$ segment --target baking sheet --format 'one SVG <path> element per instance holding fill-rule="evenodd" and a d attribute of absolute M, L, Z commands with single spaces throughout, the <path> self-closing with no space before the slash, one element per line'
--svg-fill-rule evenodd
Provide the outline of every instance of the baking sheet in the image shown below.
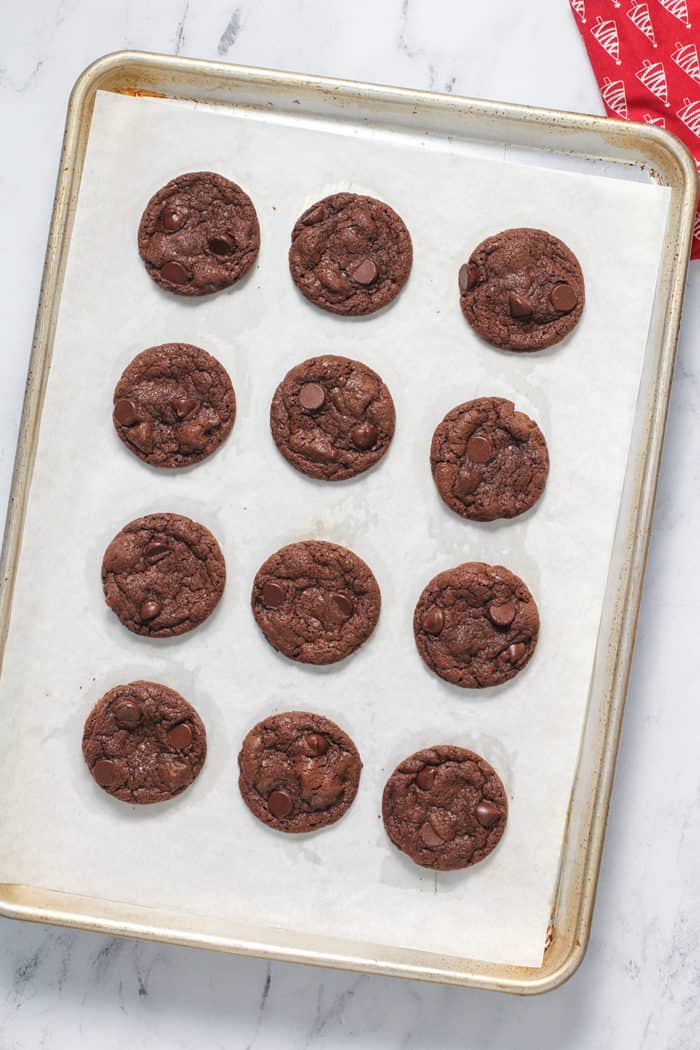
<path fill-rule="evenodd" d="M 0 878 L 69 892 L 520 965 L 540 964 L 587 694 L 668 203 L 668 190 L 476 159 L 465 144 L 250 110 L 240 111 L 100 93 L 97 98 L 62 300 L 0 691 L 7 729 L 0 743 L 0 785 L 5 803 L 0 842 Z M 257 630 L 248 607 L 251 578 L 266 555 L 284 543 L 312 536 L 349 545 L 372 566 L 384 595 L 381 622 L 369 643 L 346 663 L 322 670 L 299 667 L 274 654 Z M 472 693 L 449 686 L 425 670 L 412 641 L 411 612 L 424 583 L 437 572 L 469 558 L 504 563 L 525 579 L 539 603 L 543 627 L 537 652 L 527 670 L 503 688 Z M 460 262 L 483 236 L 513 225 L 542 225 L 567 241 L 581 260 L 587 283 L 587 308 L 568 342 L 534 357 L 503 354 L 479 342 L 460 316 L 455 277 Z M 434 874 L 415 867 L 388 843 L 380 823 L 380 797 L 385 778 L 404 755 L 435 742 L 455 742 L 478 750 L 500 770 L 512 804 L 504 842 L 487 861 L 467 872 Z M 326 487 L 294 472 L 275 450 L 268 429 L 269 402 L 277 382 L 292 363 L 324 351 L 356 356 L 380 372 L 397 401 L 397 431 L 391 450 L 375 471 L 351 482 Z M 147 468 L 124 450 L 110 426 L 111 391 L 124 366 L 142 347 L 170 340 L 195 342 L 216 355 L 230 371 L 238 396 L 238 417 L 232 436 L 215 457 L 190 471 L 166 475 Z M 212 528 L 228 558 L 229 582 L 219 610 L 201 629 L 180 639 L 154 641 L 129 635 L 102 603 L 99 569 L 103 549 L 123 522 L 158 509 L 188 514 Z M 396 207 L 414 236 L 415 261 L 410 283 L 392 308 L 368 320 L 343 320 L 312 309 L 293 289 L 286 263 L 289 232 L 300 211 L 324 194 L 345 189 L 377 195 Z M 208 727 L 208 763 L 194 787 L 171 805 L 140 810 L 115 803 L 93 784 L 79 756 L 82 723 L 90 707 L 113 683 L 150 676 L 178 689 L 196 705 Z M 244 808 L 235 785 L 235 758 L 241 738 L 258 717 L 291 707 L 313 709 L 336 719 L 354 738 L 366 763 L 358 799 L 342 822 L 318 835 L 287 838 L 263 828 Z M 134 245 L 139 216 L 149 195 L 177 172 L 211 168 L 237 180 L 251 193 L 262 224 L 259 266 L 238 287 L 212 298 L 184 302 L 159 291 L 144 272 Z M 510 524 L 467 524 L 443 507 L 434 490 L 427 459 L 431 432 L 449 407 L 483 393 L 509 397 L 539 421 L 549 441 L 552 465 L 546 496 L 532 513 Z"/>

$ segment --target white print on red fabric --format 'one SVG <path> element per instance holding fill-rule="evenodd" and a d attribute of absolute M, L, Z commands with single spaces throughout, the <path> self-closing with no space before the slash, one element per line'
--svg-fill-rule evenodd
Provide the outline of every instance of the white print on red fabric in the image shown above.
<path fill-rule="evenodd" d="M 601 93 L 604 102 L 611 111 L 623 119 L 628 119 L 628 108 L 625 90 L 625 83 L 621 80 L 612 81 L 609 77 L 604 77 Z"/>
<path fill-rule="evenodd" d="M 573 10 L 579 17 L 582 23 L 586 25 L 585 0 L 570 0 L 570 4 Z"/>
<path fill-rule="evenodd" d="M 658 47 L 655 37 L 653 25 L 650 14 L 648 4 L 633 1 L 632 5 L 627 12 L 627 16 L 630 20 L 649 40 L 654 48 Z"/>
<path fill-rule="evenodd" d="M 700 63 L 696 45 L 691 43 L 686 45 L 676 42 L 675 46 L 676 50 L 672 52 L 671 57 L 672 61 L 694 81 L 700 85 Z"/>
<path fill-rule="evenodd" d="M 691 25 L 689 19 L 688 8 L 686 0 L 658 0 L 661 6 L 671 15 L 684 24 L 686 28 L 690 29 Z"/>
<path fill-rule="evenodd" d="M 666 107 L 670 106 L 668 95 L 668 88 L 664 66 L 661 62 L 651 63 L 648 59 L 644 59 L 642 64 L 642 68 L 635 73 L 635 77 L 653 94 L 662 101 Z"/>
<path fill-rule="evenodd" d="M 693 226 L 693 239 L 700 240 L 700 214 L 696 214 Z"/>
<path fill-rule="evenodd" d="M 620 8 L 621 4 L 620 0 L 611 0 L 612 3 L 614 7 L 619 8 Z"/>
<path fill-rule="evenodd" d="M 691 101 L 690 99 L 684 98 L 682 107 L 676 114 L 685 126 L 696 136 L 700 138 L 700 100 Z"/>
<path fill-rule="evenodd" d="M 657 116 L 650 113 L 644 113 L 642 117 L 643 120 L 646 124 L 663 128 L 666 128 L 666 121 L 664 116 Z"/>
<path fill-rule="evenodd" d="M 614 19 L 605 20 L 598 14 L 595 26 L 590 29 L 593 36 L 609 56 L 614 59 L 617 66 L 621 64 L 620 56 L 619 37 L 617 25 Z"/>

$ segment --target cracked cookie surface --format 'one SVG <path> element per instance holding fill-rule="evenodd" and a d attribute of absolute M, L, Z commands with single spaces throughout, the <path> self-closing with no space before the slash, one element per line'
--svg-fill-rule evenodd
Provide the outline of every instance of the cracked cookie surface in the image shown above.
<path fill-rule="evenodd" d="M 245 803 L 257 818 L 276 830 L 295 833 L 313 831 L 334 823 L 345 814 L 357 794 L 362 766 L 361 760 L 355 744 L 339 726 L 327 718 L 311 713 L 294 711 L 272 716 L 260 722 L 245 737 L 238 759 L 240 773 L 239 787 Z"/>
<path fill-rule="evenodd" d="M 385 828 L 393 843 L 418 865 L 439 870 L 466 868 L 483 860 L 500 842 L 507 822 L 508 806 L 505 789 L 497 773 L 484 758 L 464 748 L 447 745 L 439 745 L 419 751 L 402 761 L 387 781 L 383 794 L 382 813 Z"/>
<path fill-rule="evenodd" d="M 427 666 L 446 681 L 465 688 L 478 688 L 499 685 L 511 679 L 523 669 L 533 655 L 539 632 L 539 614 L 534 598 L 521 579 L 504 567 L 473 562 L 463 564 L 438 574 L 426 586 L 417 603 L 414 615 L 414 632 L 417 648 Z"/>
<path fill-rule="evenodd" d="M 377 373 L 360 362 L 334 355 L 324 355 L 306 360 L 289 371 L 278 387 L 272 400 L 270 420 L 272 434 L 279 451 L 296 469 L 316 479 L 333 481 L 351 478 L 370 468 L 381 459 L 389 447 L 395 429 L 395 411 L 391 394 Z"/>
<path fill-rule="evenodd" d="M 159 190 L 146 205 L 138 230 L 138 249 L 149 275 L 161 288 L 182 296 L 199 296 L 213 293 L 233 284 L 245 275 L 255 262 L 260 244 L 259 224 L 253 203 L 241 187 L 218 174 L 209 171 L 181 174 Z"/>
<path fill-rule="evenodd" d="M 302 294 L 318 307 L 340 315 L 362 315 L 375 312 L 393 300 L 407 281 L 412 266 L 412 245 L 410 235 L 403 221 L 393 209 L 383 202 L 370 197 L 349 193 L 338 193 L 318 201 L 303 213 L 292 230 L 289 264 L 293 280 Z"/>
<path fill-rule="evenodd" d="M 466 319 L 478 335 L 493 345 L 509 351 L 537 351 L 559 342 L 575 327 L 581 316 L 585 301 L 584 279 L 578 260 L 562 241 L 543 230 L 528 228 L 508 229 L 485 240 L 473 251 L 469 259 L 460 269 L 458 277 L 461 308 Z"/>
<path fill-rule="evenodd" d="M 196 711 L 180 694 L 161 684 L 145 681 L 115 686 L 95 705 L 85 722 L 82 745 L 84 758 L 94 779 L 108 793 L 124 802 L 146 804 L 166 801 L 185 790 L 197 777 L 204 763 L 207 750 L 205 727 Z"/>
<path fill-rule="evenodd" d="M 256 574 L 251 599 L 254 616 L 269 643 L 278 651 L 296 661 L 318 665 L 334 663 L 345 658 L 365 642 L 375 627 L 379 617 L 381 601 L 379 587 L 369 567 L 354 553 L 336 544 L 314 540 L 295 543 L 281 548 L 266 560 Z"/>
<path fill-rule="evenodd" d="M 200 624 L 212 613 L 224 590 L 226 571 L 224 557 L 215 538 L 204 526 L 180 515 L 161 513 L 139 518 L 124 526 L 108 546 L 102 562 L 102 579 L 106 603 L 132 633 L 154 637 L 166 637 L 186 633 Z"/>
<path fill-rule="evenodd" d="M 236 410 L 235 394 L 229 375 L 221 364 L 204 350 L 189 344 L 174 343 L 151 347 L 138 354 L 126 368 L 114 390 L 113 424 L 120 439 L 138 458 L 156 467 L 173 468 L 193 465 L 208 457 L 221 445 L 233 427 Z"/>
<path fill-rule="evenodd" d="M 431 446 L 431 467 L 435 484 L 442 499 L 453 511 L 465 518 L 481 521 L 515 517 L 530 509 L 543 493 L 549 469 L 549 459 L 546 441 L 537 424 L 524 413 L 516 411 L 511 401 L 494 397 L 482 397 L 458 406 L 449 412 L 435 430 Z"/>

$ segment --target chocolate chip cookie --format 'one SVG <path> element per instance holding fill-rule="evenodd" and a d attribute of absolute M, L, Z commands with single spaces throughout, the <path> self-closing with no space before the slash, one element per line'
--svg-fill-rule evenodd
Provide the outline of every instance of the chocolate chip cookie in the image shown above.
<path fill-rule="evenodd" d="M 549 458 L 545 438 L 536 423 L 522 412 L 516 411 L 511 401 L 495 397 L 483 397 L 458 406 L 448 413 L 436 429 L 431 443 L 431 466 L 434 480 L 441 497 L 450 508 L 463 517 L 480 521 L 514 517 L 530 509 L 543 493 L 549 469 Z"/>
<path fill-rule="evenodd" d="M 307 360 L 289 371 L 277 389 L 271 405 L 270 423 L 273 437 L 282 455 L 298 470 L 316 479 L 332 481 L 343 480 L 358 475 L 378 462 L 388 449 L 395 428 L 395 408 L 389 391 L 377 373 L 362 363 L 344 357 L 325 355 Z"/>
<path fill-rule="evenodd" d="M 484 860 L 500 842 L 507 822 L 508 806 L 505 789 L 497 773 L 485 759 L 471 751 L 456 746 L 439 745 L 416 752 L 401 763 L 387 781 L 383 794 L 382 811 L 385 828 L 394 844 L 420 866 L 441 870 L 466 868 Z"/>
<path fill-rule="evenodd" d="M 521 579 L 504 567 L 477 563 L 466 563 L 439 574 L 430 581 L 419 598 L 414 615 L 414 635 L 419 652 L 427 666 L 446 681 L 465 688 L 479 688 L 503 684 L 525 668 L 535 649 L 539 631 L 539 615 L 535 600 Z"/>
<path fill-rule="evenodd" d="M 575 327 L 581 316 L 585 301 L 584 280 L 578 260 L 564 243 L 554 236 L 540 229 L 522 228 L 506 230 L 482 242 L 459 271 L 459 287 L 461 306 L 465 318 L 481 337 L 495 346 L 512 351 L 537 351 L 560 341 Z"/>
<path fill-rule="evenodd" d="M 370 197 L 349 193 L 338 193 L 315 203 L 302 214 L 292 232 L 289 261 L 292 278 L 303 295 L 318 307 L 340 315 L 363 315 L 375 312 L 393 300 L 407 281 L 412 266 L 412 245 L 410 235 L 402 220 L 387 204 Z"/>
<path fill-rule="evenodd" d="M 174 343 L 151 347 L 138 354 L 123 373 L 114 391 L 113 422 L 118 435 L 128 449 L 142 460 L 156 467 L 172 468 L 192 465 L 208 457 L 221 445 L 233 427 L 236 409 L 235 393 L 228 374 L 221 364 L 204 350 L 189 344 Z"/>
<path fill-rule="evenodd" d="M 196 172 L 179 175 L 157 192 L 148 203 L 141 219 L 138 234 L 139 252 L 149 274 L 161 288 L 181 296 L 200 296 L 216 292 L 233 284 L 245 275 L 253 265 L 258 254 L 260 239 L 258 220 L 253 203 L 241 187 L 218 174 L 210 172 Z"/>
<path fill-rule="evenodd" d="M 195 709 L 177 692 L 158 683 L 138 681 L 114 687 L 94 706 L 85 723 L 82 746 L 84 758 L 96 783 L 110 794 L 124 802 L 146 804 L 166 801 L 185 790 L 197 777 L 204 763 L 207 750 L 205 727 Z"/>
<path fill-rule="evenodd" d="M 213 611 L 223 593 L 226 577 L 225 560 L 217 542 L 206 527 L 185 517 L 168 513 L 158 513 L 139 518 L 124 526 L 107 548 L 102 562 L 102 579 L 106 602 L 127 628 L 134 633 L 154 637 L 166 637 L 186 633 L 202 623 Z"/>
<path fill-rule="evenodd" d="M 336 544 L 320 541 L 304 541 L 283 547 L 266 560 L 255 577 L 252 594 L 252 607 L 255 618 L 269 643 L 277 650 L 293 660 L 317 665 L 328 664 L 344 659 L 366 641 L 378 621 L 381 601 L 379 587 L 370 569 L 356 554 Z"/>
<path fill-rule="evenodd" d="M 362 764 L 357 748 L 349 737 L 337 724 L 322 716 L 305 712 L 288 712 L 267 718 L 254 727 L 245 737 L 238 759 L 240 772 L 239 787 L 245 803 L 258 819 L 278 831 L 296 833 L 314 831 L 338 821 L 348 810 L 357 794 Z"/>

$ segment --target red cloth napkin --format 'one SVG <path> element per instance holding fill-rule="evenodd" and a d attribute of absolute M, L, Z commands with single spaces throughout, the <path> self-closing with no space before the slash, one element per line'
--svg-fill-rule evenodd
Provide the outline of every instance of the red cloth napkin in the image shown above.
<path fill-rule="evenodd" d="M 700 61 L 698 51 L 700 40 L 700 0 L 569 0 L 583 39 L 609 115 L 629 120 L 641 121 L 670 130 L 686 144 L 695 157 L 700 173 Z M 692 257 L 700 257 L 700 210 L 695 218 Z"/>

